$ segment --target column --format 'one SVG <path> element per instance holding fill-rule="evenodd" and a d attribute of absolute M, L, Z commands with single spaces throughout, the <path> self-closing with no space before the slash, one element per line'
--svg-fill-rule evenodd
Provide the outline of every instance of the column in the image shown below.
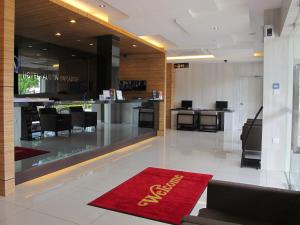
<path fill-rule="evenodd" d="M 13 111 L 13 102 L 14 82 L 13 84 L 14 74 L 13 66 L 14 58 L 14 20 L 15 0 L 1 0 L 0 3 L 0 195 L 5 196 L 14 191 L 15 186 L 14 153 L 14 146 Z"/>

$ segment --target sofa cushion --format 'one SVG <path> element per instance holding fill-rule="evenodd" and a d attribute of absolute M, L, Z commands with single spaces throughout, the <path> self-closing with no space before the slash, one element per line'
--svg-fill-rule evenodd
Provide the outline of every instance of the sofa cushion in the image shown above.
<path fill-rule="evenodd" d="M 205 209 L 200 209 L 199 212 L 198 216 L 204 218 L 208 218 L 221 221 L 234 223 L 246 225 L 276 225 L 276 224 L 260 221 L 253 220 L 250 218 L 246 218 L 240 217 L 226 213 L 216 210 L 204 208 Z"/>
<path fill-rule="evenodd" d="M 213 219 L 203 217 L 193 216 L 185 216 L 182 221 L 181 225 L 192 225 L 190 224 L 197 225 L 240 225 L 242 224 L 227 222 L 225 222 Z"/>

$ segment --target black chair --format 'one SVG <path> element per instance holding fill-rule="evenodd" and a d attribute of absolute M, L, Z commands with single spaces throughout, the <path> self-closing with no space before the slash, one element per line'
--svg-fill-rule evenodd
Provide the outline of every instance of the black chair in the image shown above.
<path fill-rule="evenodd" d="M 217 132 L 219 129 L 219 116 L 217 111 L 201 111 L 199 115 L 199 131 L 212 132 Z"/>
<path fill-rule="evenodd" d="M 140 109 L 139 107 L 139 127 L 150 128 L 154 128 L 154 109 L 152 108 L 145 108 L 141 107 Z"/>
<path fill-rule="evenodd" d="M 41 108 L 39 111 L 40 115 L 40 119 L 42 135 L 43 135 L 45 131 L 50 131 L 55 132 L 55 135 L 58 136 L 58 131 L 68 130 L 70 135 L 71 133 L 72 126 L 71 123 L 71 115 L 69 114 L 58 114 L 55 108 Z"/>
<path fill-rule="evenodd" d="M 85 130 L 87 126 L 88 127 L 94 126 L 96 130 L 97 126 L 97 112 L 85 112 L 81 106 L 75 106 L 73 107 L 69 107 L 70 115 L 71 113 L 72 122 L 72 126 L 74 126 L 83 127 Z"/>
<path fill-rule="evenodd" d="M 261 167 L 261 155 L 262 133 L 262 121 L 257 119 L 259 115 L 262 112 L 263 108 L 262 106 L 257 113 L 254 119 L 249 119 L 248 118 L 247 123 L 244 124 L 241 136 L 242 144 L 242 152 L 241 163 L 241 167 L 248 165 L 256 167 L 256 169 L 260 169 Z"/>
<path fill-rule="evenodd" d="M 192 110 L 180 110 L 177 115 L 177 130 L 193 130 L 197 129 L 198 115 L 198 114 L 196 111 Z"/>

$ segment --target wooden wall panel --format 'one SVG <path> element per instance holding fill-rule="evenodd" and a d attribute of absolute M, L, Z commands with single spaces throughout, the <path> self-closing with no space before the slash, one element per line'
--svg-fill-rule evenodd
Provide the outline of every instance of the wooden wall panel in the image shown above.
<path fill-rule="evenodd" d="M 170 109 L 173 107 L 174 103 L 174 96 L 175 78 L 175 71 L 173 65 L 174 64 L 168 63 L 167 66 L 166 85 L 166 128 L 171 128 L 171 113 Z"/>
<path fill-rule="evenodd" d="M 15 182 L 14 179 L 15 174 L 14 165 L 14 146 L 13 139 L 14 134 L 13 125 L 13 82 L 14 42 L 14 18 L 15 0 L 1 0 L 0 3 L 0 195 L 7 195 L 14 191 Z"/>
<path fill-rule="evenodd" d="M 147 80 L 147 91 L 130 91 L 124 92 L 125 98 L 129 99 L 139 97 L 148 98 L 152 98 L 152 90 L 158 90 L 163 91 L 164 99 L 166 95 L 166 58 L 164 53 L 162 54 L 139 54 L 123 56 L 121 59 L 120 68 L 120 80 Z M 166 106 L 165 101 L 160 104 L 160 115 L 158 135 L 163 136 L 165 131 L 166 117 Z"/>

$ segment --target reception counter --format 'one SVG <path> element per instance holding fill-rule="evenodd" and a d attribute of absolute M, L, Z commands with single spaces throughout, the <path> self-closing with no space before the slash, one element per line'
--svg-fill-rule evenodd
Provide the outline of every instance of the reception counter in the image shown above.
<path fill-rule="evenodd" d="M 154 128 L 160 136 L 164 131 L 164 126 L 160 122 L 160 114 L 163 108 L 163 100 L 143 99 L 139 99 L 107 101 L 92 100 L 84 101 L 56 101 L 50 100 L 46 98 L 15 98 L 14 105 L 14 110 L 15 116 L 14 120 L 15 134 L 15 143 L 19 142 L 21 138 L 22 124 L 22 107 L 35 106 L 38 108 L 43 107 L 56 107 L 58 112 L 63 114 L 68 113 L 69 107 L 74 106 L 82 106 L 88 111 L 97 112 L 97 117 L 98 125 L 105 124 L 131 124 L 137 126 L 138 122 L 139 109 L 145 105 L 153 107 L 154 113 Z"/>

